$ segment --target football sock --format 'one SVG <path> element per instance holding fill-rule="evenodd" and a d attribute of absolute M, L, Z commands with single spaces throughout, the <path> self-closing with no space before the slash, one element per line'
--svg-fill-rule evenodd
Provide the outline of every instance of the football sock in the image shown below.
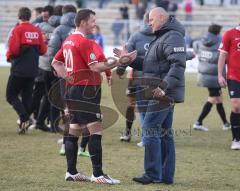
<path fill-rule="evenodd" d="M 80 146 L 83 150 L 82 150 L 84 153 L 89 140 L 89 136 L 85 136 L 87 137 L 83 136 L 81 141 Z"/>
<path fill-rule="evenodd" d="M 102 166 L 102 150 L 101 141 L 102 135 L 92 134 L 89 139 L 88 148 L 90 155 L 90 156 L 92 163 L 93 170 L 93 174 L 95 177 L 99 177 L 99 176 L 103 175 Z"/>
<path fill-rule="evenodd" d="M 230 119 L 232 133 L 233 141 L 235 138 L 237 142 L 238 141 L 240 140 L 240 113 L 237 113 L 231 112 Z"/>
<path fill-rule="evenodd" d="M 219 114 L 223 122 L 223 124 L 227 123 L 225 111 L 222 103 L 218 103 L 217 105 L 216 103 L 216 107 Z"/>
<path fill-rule="evenodd" d="M 77 161 L 78 144 L 78 137 L 76 137 L 72 135 L 67 135 L 69 136 L 65 136 L 65 151 L 67 162 L 67 171 L 71 174 L 73 175 L 77 173 L 76 165 Z"/>
<path fill-rule="evenodd" d="M 199 125 L 202 125 L 202 122 L 203 120 L 208 114 L 211 110 L 212 106 L 212 103 L 208 102 L 206 102 L 198 119 Z"/>
<path fill-rule="evenodd" d="M 126 112 L 126 133 L 129 134 L 130 134 L 132 126 L 134 119 L 134 114 L 135 116 L 134 111 L 134 107 L 132 107 L 128 106 Z"/>

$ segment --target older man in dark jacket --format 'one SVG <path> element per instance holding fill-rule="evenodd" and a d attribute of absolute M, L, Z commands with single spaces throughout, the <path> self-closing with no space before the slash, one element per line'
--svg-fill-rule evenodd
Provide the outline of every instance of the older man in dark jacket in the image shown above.
<path fill-rule="evenodd" d="M 159 86 L 153 83 L 153 88 L 152 94 L 149 98 L 147 109 L 143 125 L 143 132 L 145 145 L 144 164 L 145 173 L 142 176 L 133 178 L 134 181 L 144 184 L 147 184 L 157 182 L 162 182 L 168 184 L 172 184 L 174 181 L 175 165 L 175 147 L 172 132 L 172 127 L 174 107 L 171 104 L 163 109 L 156 110 L 156 105 L 160 105 L 161 108 L 162 101 L 158 101 L 167 98 L 173 100 L 176 104 L 184 101 L 185 82 L 184 77 L 186 58 L 186 53 L 184 39 L 185 30 L 181 24 L 174 18 L 169 16 L 167 12 L 162 8 L 158 7 L 151 10 L 149 16 L 149 22 L 156 37 L 150 44 L 149 49 L 143 61 L 143 77 L 146 78 L 159 79 Z M 142 58 L 137 58 L 131 65 L 135 68 L 139 66 L 139 62 Z M 152 83 L 152 80 L 148 81 Z M 149 84 L 150 88 L 152 85 Z"/>

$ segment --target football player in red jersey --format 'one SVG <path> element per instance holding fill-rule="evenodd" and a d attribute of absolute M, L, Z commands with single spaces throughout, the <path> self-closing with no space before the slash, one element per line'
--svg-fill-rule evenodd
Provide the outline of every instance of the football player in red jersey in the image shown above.
<path fill-rule="evenodd" d="M 41 31 L 36 27 L 29 22 L 31 17 L 31 13 L 30 9 L 26 7 L 21 7 L 18 12 L 19 24 L 14 27 L 10 36 L 9 41 L 7 53 L 6 52 L 7 61 L 11 62 L 11 70 L 10 75 L 8 81 L 6 94 L 7 100 L 13 107 L 19 116 L 20 120 L 19 130 L 19 134 L 24 134 L 26 130 L 29 125 L 29 116 L 31 111 L 32 101 L 32 94 L 33 90 L 34 80 L 38 73 L 38 63 L 39 55 L 42 55 L 46 52 L 47 48 L 44 42 Z M 19 94 L 22 99 L 19 99 Z"/>
<path fill-rule="evenodd" d="M 81 111 L 71 111 L 71 107 L 68 103 L 68 107 L 73 117 L 70 122 L 69 135 L 65 137 L 65 147 L 67 162 L 67 170 L 65 180 L 70 181 L 90 181 L 98 183 L 113 184 L 117 184 L 121 181 L 112 178 L 109 176 L 103 173 L 102 166 L 102 154 L 101 139 L 102 137 L 101 132 L 103 128 L 102 126 L 100 110 L 101 84 L 101 77 L 100 72 L 113 68 L 122 64 L 123 57 L 129 61 L 136 59 L 136 51 L 123 55 L 119 60 L 111 58 L 112 59 L 106 59 L 100 46 L 93 40 L 87 39 L 85 36 L 92 33 L 96 25 L 96 21 L 95 12 L 89 9 L 82 9 L 77 14 L 75 19 L 76 31 L 65 40 L 61 48 L 54 57 L 52 64 L 58 75 L 67 81 L 67 95 L 68 100 L 76 100 L 82 103 L 88 103 L 90 107 L 85 107 L 85 111 L 81 106 Z M 89 135 L 89 141 L 88 146 L 93 168 L 93 173 L 91 178 L 88 177 L 78 172 L 76 168 L 78 146 L 77 142 L 80 135 L 84 136 L 83 132 L 86 132 L 86 128 Z M 91 103 L 93 108 L 90 108 Z"/>
<path fill-rule="evenodd" d="M 231 149 L 238 150 L 240 149 L 240 26 L 233 28 L 225 32 L 223 37 L 222 42 L 219 48 L 220 54 L 218 62 L 218 80 L 221 87 L 225 87 L 228 86 L 229 95 L 231 100 L 231 112 L 230 119 L 233 139 L 232 142 Z M 227 81 L 223 76 L 223 70 L 225 66 L 225 62 L 227 65 Z"/>

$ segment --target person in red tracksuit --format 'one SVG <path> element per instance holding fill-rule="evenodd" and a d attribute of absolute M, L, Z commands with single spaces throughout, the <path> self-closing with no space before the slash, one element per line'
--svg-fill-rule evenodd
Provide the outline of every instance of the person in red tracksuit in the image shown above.
<path fill-rule="evenodd" d="M 39 55 L 42 55 L 46 52 L 47 48 L 44 42 L 42 34 L 40 29 L 29 23 L 31 16 L 31 10 L 26 7 L 20 8 L 18 13 L 19 23 L 17 26 L 15 26 L 10 37 L 8 49 L 6 55 L 7 61 L 11 63 L 11 67 L 10 74 L 8 81 L 6 93 L 6 98 L 10 105 L 11 104 L 19 116 L 20 120 L 19 130 L 19 134 L 24 134 L 26 131 L 29 124 L 29 116 L 31 108 L 32 100 L 32 94 L 33 90 L 34 80 L 38 73 L 38 65 Z M 20 95 L 21 101 L 19 98 Z"/>

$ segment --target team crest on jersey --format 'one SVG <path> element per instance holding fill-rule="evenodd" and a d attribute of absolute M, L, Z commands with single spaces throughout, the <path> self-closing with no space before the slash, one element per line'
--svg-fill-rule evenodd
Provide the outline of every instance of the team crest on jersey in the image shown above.
<path fill-rule="evenodd" d="M 96 58 L 95 54 L 93 53 L 90 54 L 90 59 L 93 60 L 97 59 Z"/>

